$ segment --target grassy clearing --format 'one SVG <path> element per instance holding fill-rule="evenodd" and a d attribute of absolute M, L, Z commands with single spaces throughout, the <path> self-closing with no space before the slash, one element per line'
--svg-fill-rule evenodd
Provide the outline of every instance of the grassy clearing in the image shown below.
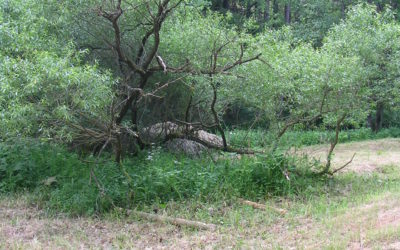
<path fill-rule="evenodd" d="M 345 144 L 339 144 L 335 149 L 332 162 L 334 166 L 340 166 L 349 161 L 354 153 L 356 153 L 353 163 L 343 170 L 346 171 L 350 171 L 362 173 L 378 171 L 383 166 L 400 164 L 400 140 L 396 139 L 379 139 L 381 140 L 366 141 L 363 143 L 350 142 Z M 330 145 L 324 144 L 326 145 L 311 146 L 300 149 L 297 153 L 306 155 L 310 157 L 324 162 L 326 159 L 326 155 Z"/>
<path fill-rule="evenodd" d="M 309 131 L 303 131 L 289 131 L 284 134 L 280 141 L 280 147 L 285 148 L 309 146 L 329 143 L 334 136 L 334 131 L 321 130 Z M 229 142 L 238 147 L 257 147 L 262 148 L 270 146 L 274 142 L 275 134 L 269 132 L 264 130 L 234 130 L 227 133 Z M 387 128 L 383 129 L 377 133 L 372 132 L 371 129 L 365 128 L 341 131 L 339 135 L 339 143 L 344 143 L 358 141 L 372 140 L 388 138 L 400 138 L 400 128 L 392 127 L 394 128 Z"/>
<path fill-rule="evenodd" d="M 170 201 L 165 203 L 155 202 L 142 206 L 142 211 L 156 211 L 160 214 L 218 224 L 218 229 L 216 233 L 176 227 L 171 225 L 150 222 L 133 217 L 128 218 L 119 212 L 111 211 L 98 217 L 71 218 L 32 206 L 32 195 L 4 196 L 0 199 L 0 248 L 30 248 L 34 249 L 49 248 L 122 248 L 178 248 L 183 249 L 208 247 L 213 248 L 249 248 L 288 249 L 292 248 L 303 249 L 397 249 L 400 243 L 400 170 L 398 164 L 387 164 L 388 153 L 392 153 L 394 162 L 400 154 L 393 145 L 400 140 L 387 139 L 340 145 L 335 157 L 346 159 L 348 149 L 356 149 L 361 155 L 353 160 L 354 165 L 367 163 L 371 156 L 382 157 L 373 170 L 364 172 L 350 165 L 348 170 L 333 178 L 303 184 L 302 196 L 292 192 L 282 196 L 274 196 L 266 199 L 266 203 L 286 209 L 290 212 L 283 216 L 272 211 L 260 211 L 239 203 L 234 199 L 207 200 L 201 198 Z M 306 152 L 314 152 L 318 147 L 305 148 Z M 325 146 L 319 146 L 322 152 Z M 377 153 L 378 147 L 381 152 Z"/>

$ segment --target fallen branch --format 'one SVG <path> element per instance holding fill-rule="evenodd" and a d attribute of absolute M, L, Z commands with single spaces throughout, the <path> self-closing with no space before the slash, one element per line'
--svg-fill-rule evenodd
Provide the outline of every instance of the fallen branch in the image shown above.
<path fill-rule="evenodd" d="M 262 210 L 266 210 L 270 209 L 278 213 L 282 214 L 282 215 L 287 213 L 287 211 L 283 209 L 274 207 L 272 206 L 267 206 L 263 204 L 258 203 L 246 200 L 240 198 L 238 199 L 240 203 L 251 206 L 254 208 Z"/>
<path fill-rule="evenodd" d="M 131 210 L 127 210 L 120 208 L 120 210 L 125 210 L 128 215 L 133 214 L 141 218 L 154 221 L 165 223 L 170 223 L 174 225 L 180 226 L 184 226 L 201 229 L 206 230 L 215 231 L 218 227 L 214 224 L 209 224 L 201 222 L 183 219 L 181 218 L 176 218 L 164 216 L 153 214 L 137 211 Z"/>
<path fill-rule="evenodd" d="M 176 134 L 168 134 L 165 140 L 166 141 L 174 139 L 187 139 L 198 143 L 210 149 L 222 150 L 226 152 L 241 154 L 248 155 L 261 154 L 265 154 L 265 152 L 264 151 L 260 151 L 243 148 L 242 149 L 238 148 L 234 148 L 228 145 L 228 146 L 225 151 L 223 145 L 218 145 L 214 143 L 208 142 L 190 134 L 178 133 Z"/>
<path fill-rule="evenodd" d="M 351 162 L 352 163 L 353 160 L 356 154 L 357 153 L 354 153 L 351 159 L 346 163 L 342 166 L 331 172 L 330 175 L 332 175 L 348 166 Z"/>

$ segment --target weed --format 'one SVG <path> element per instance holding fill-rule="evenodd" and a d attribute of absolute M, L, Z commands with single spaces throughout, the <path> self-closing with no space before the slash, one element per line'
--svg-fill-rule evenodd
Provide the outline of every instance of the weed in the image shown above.
<path fill-rule="evenodd" d="M 306 146 L 320 144 L 329 143 L 334 136 L 334 131 L 321 130 L 307 131 L 295 131 L 288 131 L 280 140 L 280 147 L 285 148 Z M 236 146 L 245 147 L 266 147 L 271 145 L 274 141 L 274 133 L 263 130 L 234 130 L 227 133 L 230 143 Z M 387 128 L 383 129 L 377 133 L 372 132 L 369 128 L 363 128 L 351 130 L 343 130 L 339 135 L 339 143 L 343 143 L 347 142 L 377 139 L 390 138 L 388 137 L 396 138 L 400 137 L 400 128 Z"/>
<path fill-rule="evenodd" d="M 54 210 L 65 212 L 75 215 L 99 213 L 110 210 L 114 205 L 125 207 L 138 207 L 151 204 L 165 204 L 173 200 L 178 201 L 189 199 L 200 201 L 209 201 L 228 200 L 237 197 L 242 197 L 256 200 L 268 197 L 298 192 L 305 189 L 299 186 L 313 182 L 293 173 L 298 166 L 297 159 L 278 154 L 263 156 L 237 158 L 233 155 L 224 155 L 216 162 L 207 157 L 200 159 L 191 159 L 184 156 L 174 156 L 160 149 L 148 153 L 143 152 L 139 157 L 128 159 L 120 166 L 104 157 L 98 167 L 90 163 L 93 159 L 88 158 L 83 160 L 76 154 L 70 152 L 61 146 L 35 141 L 26 140 L 1 143 L 0 170 L 0 192 L 7 193 L 27 190 L 36 193 L 36 202 Z M 97 180 L 101 186 L 100 190 L 90 173 L 92 167 Z"/>

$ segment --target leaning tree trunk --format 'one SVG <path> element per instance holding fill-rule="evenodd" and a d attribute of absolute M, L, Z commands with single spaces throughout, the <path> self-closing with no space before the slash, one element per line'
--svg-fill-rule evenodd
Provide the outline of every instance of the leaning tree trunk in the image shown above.
<path fill-rule="evenodd" d="M 347 115 L 348 114 L 344 114 L 337 120 L 335 132 L 335 137 L 333 141 L 331 142 L 329 150 L 327 156 L 327 161 L 324 168 L 321 173 L 322 174 L 326 174 L 330 173 L 331 161 L 333 152 L 338 142 L 341 125 Z"/>
<path fill-rule="evenodd" d="M 213 91 L 213 99 L 211 105 L 211 110 L 213 115 L 216 128 L 219 132 L 221 135 L 221 136 L 223 143 L 223 149 L 224 151 L 228 151 L 228 147 L 224 129 L 223 129 L 217 112 L 215 109 L 215 107 L 217 99 L 217 88 L 214 83 L 212 77 L 211 80 L 211 84 Z"/>

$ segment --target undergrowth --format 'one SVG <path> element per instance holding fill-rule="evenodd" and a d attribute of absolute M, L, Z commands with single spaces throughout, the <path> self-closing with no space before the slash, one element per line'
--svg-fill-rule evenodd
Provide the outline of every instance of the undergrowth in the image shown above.
<path fill-rule="evenodd" d="M 316 130 L 314 131 L 289 131 L 284 134 L 280 140 L 279 146 L 284 148 L 291 147 L 298 147 L 329 143 L 333 138 L 336 132 L 332 131 L 322 130 Z M 261 148 L 270 146 L 275 140 L 274 134 L 264 130 L 234 130 L 227 133 L 229 141 L 232 145 L 240 147 L 261 147 Z M 400 128 L 392 127 L 394 128 L 385 128 L 376 133 L 367 128 L 363 128 L 351 130 L 344 130 L 339 133 L 339 143 L 344 143 L 348 142 L 378 139 L 389 138 L 400 138 Z"/>
<path fill-rule="evenodd" d="M 180 155 L 172 155 L 159 148 L 144 152 L 137 157 L 126 159 L 122 165 L 118 165 L 108 158 L 101 158 L 99 164 L 95 165 L 95 159 L 91 157 L 82 159 L 76 154 L 72 153 L 60 146 L 41 142 L 26 140 L 22 141 L 4 142 L 0 144 L 0 193 L 13 193 L 21 191 L 29 191 L 35 194 L 35 202 L 54 210 L 68 213 L 75 215 L 101 213 L 110 209 L 114 206 L 125 207 L 139 207 L 151 204 L 192 199 L 209 202 L 223 199 L 227 200 L 239 197 L 255 200 L 264 199 L 269 196 L 276 196 L 300 193 L 306 187 L 314 182 L 313 178 L 308 178 L 296 172 L 309 169 L 308 162 L 297 158 L 293 158 L 279 154 L 253 157 L 241 157 L 231 154 L 219 155 L 217 160 L 205 156 L 201 159 L 193 159 Z M 94 176 L 90 174 L 92 168 Z"/>
<path fill-rule="evenodd" d="M 314 175 L 310 170 L 318 167 L 318 163 L 296 156 L 291 156 L 278 153 L 261 156 L 241 156 L 229 153 L 209 155 L 196 159 L 189 158 L 182 155 L 174 155 L 157 148 L 141 152 L 137 157 L 125 159 L 122 165 L 118 165 L 106 154 L 96 163 L 95 157 L 83 157 L 61 146 L 35 140 L 14 140 L 0 143 L 0 193 L 7 194 L 27 191 L 31 193 L 35 203 L 53 211 L 58 211 L 76 215 L 85 215 L 100 214 L 110 210 L 115 206 L 142 209 L 157 204 L 166 204 L 172 201 L 180 203 L 193 201 L 209 203 L 233 200 L 239 197 L 255 201 L 268 199 L 272 197 L 283 197 L 300 200 L 319 200 L 323 197 L 346 199 L 346 194 L 339 193 L 344 190 L 361 194 L 371 188 L 378 188 L 387 182 L 373 176 L 366 179 L 347 175 L 331 178 Z M 341 142 L 357 140 L 398 136 L 399 129 L 389 129 L 373 135 L 366 130 L 350 131 L 341 134 Z M 294 142 L 304 145 L 315 144 L 321 136 L 330 134 L 321 132 L 289 132 L 282 143 L 292 138 Z M 263 146 L 258 131 L 249 133 L 259 146 Z M 238 133 L 231 138 L 238 141 L 244 134 Z"/>

